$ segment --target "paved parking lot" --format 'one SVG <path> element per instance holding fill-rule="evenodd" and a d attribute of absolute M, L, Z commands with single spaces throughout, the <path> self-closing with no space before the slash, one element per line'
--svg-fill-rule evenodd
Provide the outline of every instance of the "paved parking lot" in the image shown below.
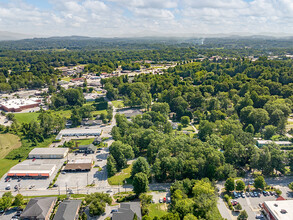
<path fill-rule="evenodd" d="M 278 196 L 264 196 L 262 193 L 260 197 L 250 197 L 245 196 L 245 198 L 240 197 L 242 198 L 234 199 L 237 201 L 241 204 L 243 210 L 247 210 L 246 211 L 248 215 L 248 220 L 254 220 L 257 214 L 261 214 L 259 204 L 264 202 L 265 201 L 276 201 L 277 197 Z M 233 216 L 237 216 L 239 214 L 237 213 L 233 213 L 232 212 Z"/>
<path fill-rule="evenodd" d="M 21 163 L 25 164 L 34 163 L 39 164 L 37 163 L 48 164 L 55 164 L 56 168 L 54 172 L 49 178 L 45 179 L 25 179 L 21 178 L 19 183 L 17 179 L 10 179 L 10 182 L 5 182 L 6 175 L 5 175 L 1 178 L 0 185 L 0 191 L 4 191 L 6 187 L 9 183 L 11 187 L 11 191 L 14 191 L 14 186 L 20 184 L 21 188 L 20 189 L 20 194 L 22 190 L 29 190 L 29 189 L 31 185 L 35 185 L 36 186 L 30 190 L 41 189 L 46 189 L 49 185 L 56 175 L 58 171 L 64 163 L 65 159 L 36 159 L 33 163 L 32 160 L 26 160 Z"/>
<path fill-rule="evenodd" d="M 72 189 L 74 193 L 78 193 L 78 189 L 84 188 L 88 185 L 94 184 L 95 187 L 107 187 L 108 185 L 107 181 L 106 160 L 108 153 L 108 149 L 104 149 L 99 152 L 95 154 L 87 154 L 89 155 L 85 156 L 82 154 L 70 154 L 69 156 L 69 160 L 74 160 L 78 158 L 90 158 L 95 162 L 95 166 L 98 166 L 102 168 L 100 172 L 98 167 L 93 167 L 90 172 L 78 172 L 74 173 L 74 172 L 62 174 L 60 174 L 56 182 L 57 185 L 61 188 L 67 188 L 65 187 Z"/>
<path fill-rule="evenodd" d="M 153 199 L 155 203 L 159 203 L 159 200 L 165 198 L 172 196 L 170 194 L 170 192 L 164 192 L 155 191 L 148 193 L 148 194 L 153 196 Z"/>

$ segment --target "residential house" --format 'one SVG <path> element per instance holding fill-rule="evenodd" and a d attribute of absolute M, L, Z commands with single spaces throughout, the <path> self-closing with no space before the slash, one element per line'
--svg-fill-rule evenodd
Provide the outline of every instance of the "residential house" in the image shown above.
<path fill-rule="evenodd" d="M 53 219 L 54 220 L 78 220 L 79 215 L 79 211 L 80 207 L 82 201 L 80 200 L 66 200 L 62 202 L 61 202 L 55 215 Z"/>
<path fill-rule="evenodd" d="M 112 216 L 112 220 L 133 220 L 136 213 L 136 215 L 138 220 L 141 220 L 142 218 L 141 211 L 140 202 L 129 202 L 127 203 L 122 203 L 120 204 L 120 208 L 118 208 L 118 212 L 114 212 Z"/>
<path fill-rule="evenodd" d="M 57 197 L 41 197 L 39 198 L 32 198 L 28 203 L 25 209 L 21 215 L 20 214 L 20 219 L 25 220 L 49 220 L 50 218 L 51 213 L 57 200 Z"/>

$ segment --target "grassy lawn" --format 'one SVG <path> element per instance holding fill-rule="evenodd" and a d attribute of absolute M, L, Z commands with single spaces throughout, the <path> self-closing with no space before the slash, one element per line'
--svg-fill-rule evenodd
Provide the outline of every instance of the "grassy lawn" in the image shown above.
<path fill-rule="evenodd" d="M 18 160 L 1 159 L 0 159 L 0 178 L 9 171 L 11 167 L 15 166 L 18 162 Z"/>
<path fill-rule="evenodd" d="M 76 143 L 78 143 L 78 145 L 87 145 L 91 144 L 94 140 L 94 138 L 89 138 L 91 139 L 83 139 L 75 140 Z"/>
<path fill-rule="evenodd" d="M 101 110 L 97 111 L 93 111 L 92 113 L 94 117 L 98 115 L 101 115 L 103 112 L 106 116 L 107 114 L 107 110 Z"/>
<path fill-rule="evenodd" d="M 11 150 L 19 148 L 21 146 L 21 142 L 19 137 L 15 135 L 11 134 L 0 134 L 0 159 L 3 159 Z"/>
<path fill-rule="evenodd" d="M 132 165 L 130 165 L 130 166 L 124 169 L 119 173 L 118 173 L 115 175 L 109 178 L 108 179 L 108 183 L 111 185 L 124 185 L 125 183 L 125 179 L 127 183 L 127 184 L 131 184 L 131 179 L 130 179 L 132 167 Z"/>
<path fill-rule="evenodd" d="M 40 113 L 36 112 L 30 112 L 28 113 L 15 113 L 15 118 L 19 124 L 26 123 L 28 123 L 32 121 L 33 120 L 37 121 Z M 71 110 L 64 110 L 56 111 L 50 110 L 47 112 L 50 112 L 54 114 L 54 115 L 58 115 L 65 118 L 69 119 L 71 115 Z"/>
<path fill-rule="evenodd" d="M 37 121 L 37 119 L 40 113 L 35 112 L 31 112 L 29 113 L 16 113 L 14 114 L 15 116 L 16 121 L 20 124 L 23 123 L 28 123 L 34 120 Z"/>
<path fill-rule="evenodd" d="M 191 125 L 186 126 L 188 127 L 182 127 L 183 132 L 184 131 L 187 131 L 194 132 L 194 130 Z"/>
<path fill-rule="evenodd" d="M 64 77 L 60 79 L 68 82 L 71 82 L 69 81 L 73 78 L 69 77 Z"/>
<path fill-rule="evenodd" d="M 121 99 L 120 101 L 116 100 L 114 101 L 112 101 L 113 106 L 117 108 L 119 107 L 120 108 L 124 107 L 124 103 Z"/>
<path fill-rule="evenodd" d="M 167 204 L 156 203 L 158 204 L 150 204 L 149 207 L 149 215 L 152 219 L 153 218 L 156 216 L 160 218 L 161 217 L 167 214 L 167 211 L 165 211 L 165 207 L 163 207 Z"/>

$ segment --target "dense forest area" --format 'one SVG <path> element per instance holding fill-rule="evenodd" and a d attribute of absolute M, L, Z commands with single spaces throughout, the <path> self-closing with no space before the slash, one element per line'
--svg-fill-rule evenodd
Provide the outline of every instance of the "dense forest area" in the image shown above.
<path fill-rule="evenodd" d="M 109 157 L 109 172 L 113 174 L 126 166 L 126 159 L 131 159 L 138 156 L 145 156 L 152 169 L 152 174 L 158 182 L 172 181 L 185 178 L 198 179 L 205 177 L 212 179 L 223 179 L 240 174 L 247 168 L 260 170 L 264 174 L 271 174 L 275 172 L 285 173 L 285 166 L 293 164 L 292 153 L 282 151 L 279 146 L 273 145 L 259 149 L 255 145 L 254 137 L 273 138 L 277 140 L 287 140 L 285 126 L 288 117 L 292 110 L 293 92 L 292 61 L 270 61 L 265 58 L 261 58 L 257 61 L 253 62 L 246 60 L 223 60 L 217 62 L 187 63 L 171 68 L 163 75 L 138 75 L 130 83 L 125 77 L 113 78 L 104 81 L 108 99 L 123 98 L 127 104 L 134 107 L 139 106 L 151 110 L 140 116 L 136 116 L 130 123 L 124 116 L 116 116 L 117 126 L 112 129 L 112 135 L 117 142 L 110 148 L 111 157 Z M 199 124 L 199 131 L 197 137 L 192 137 L 173 132 L 168 117 L 170 111 L 175 113 L 174 121 L 180 121 L 185 116 Z M 152 100 L 156 102 L 152 105 Z"/>

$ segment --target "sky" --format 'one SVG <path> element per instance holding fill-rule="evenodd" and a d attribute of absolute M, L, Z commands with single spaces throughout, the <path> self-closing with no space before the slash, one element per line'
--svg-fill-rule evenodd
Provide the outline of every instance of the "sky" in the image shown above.
<path fill-rule="evenodd" d="M 202 34 L 217 34 L 221 33 L 226 34 L 234 33 L 241 34 L 286 34 L 293 35 L 293 0 L 0 0 L 0 31 L 5 31 L 25 34 L 33 36 L 69 36 L 73 35 L 97 37 L 173 36 L 196 36 Z"/>

